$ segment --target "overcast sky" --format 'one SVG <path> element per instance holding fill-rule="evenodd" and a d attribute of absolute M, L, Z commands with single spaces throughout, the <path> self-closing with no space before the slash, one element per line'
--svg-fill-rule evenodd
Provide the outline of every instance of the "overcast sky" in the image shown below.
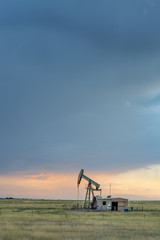
<path fill-rule="evenodd" d="M 160 52 L 160 1 L 144 0 L 84 0 L 48 0 L 44 1 L 38 0 L 0 0 L 0 173 L 10 173 L 16 171 L 32 170 L 76 171 L 82 168 L 93 170 L 101 170 L 115 172 L 146 166 L 159 163 L 160 157 Z"/>

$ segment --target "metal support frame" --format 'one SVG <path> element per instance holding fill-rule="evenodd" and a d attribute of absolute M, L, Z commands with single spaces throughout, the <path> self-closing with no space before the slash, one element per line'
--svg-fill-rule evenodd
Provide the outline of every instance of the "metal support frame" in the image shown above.
<path fill-rule="evenodd" d="M 84 205 L 84 208 L 91 208 L 90 202 L 91 198 L 91 191 L 93 196 L 93 191 L 91 190 L 92 188 L 91 184 L 89 181 L 87 188 L 86 189 L 86 193 Z"/>
<path fill-rule="evenodd" d="M 91 202 L 92 203 L 93 203 L 94 195 L 94 191 L 100 191 L 100 197 L 101 195 L 101 190 L 103 189 L 96 189 L 92 188 L 92 186 L 91 182 L 89 182 L 87 187 L 86 190 L 86 194 L 85 198 L 84 207 L 85 209 L 89 209 L 92 208 Z"/>

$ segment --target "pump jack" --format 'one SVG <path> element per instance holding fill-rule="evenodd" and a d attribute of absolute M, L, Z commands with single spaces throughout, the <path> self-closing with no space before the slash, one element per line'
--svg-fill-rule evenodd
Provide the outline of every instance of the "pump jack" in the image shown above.
<path fill-rule="evenodd" d="M 84 208 L 93 208 L 95 207 L 96 197 L 94 195 L 94 191 L 100 191 L 100 197 L 101 195 L 101 189 L 99 188 L 100 186 L 101 185 L 97 183 L 90 178 L 84 175 L 84 169 L 81 169 L 81 170 L 78 177 L 77 183 L 77 187 L 79 187 L 80 181 L 81 183 L 82 178 L 86 180 L 88 183 L 88 185 L 86 189 L 86 193 L 84 205 Z M 93 184 L 95 187 L 94 189 L 92 186 Z M 92 203 L 91 200 L 91 194 L 92 196 Z"/>

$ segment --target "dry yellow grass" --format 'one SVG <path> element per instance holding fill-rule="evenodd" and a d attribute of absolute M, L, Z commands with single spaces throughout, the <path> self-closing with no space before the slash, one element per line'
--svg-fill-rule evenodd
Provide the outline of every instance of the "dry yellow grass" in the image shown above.
<path fill-rule="evenodd" d="M 0 200 L 0 240 L 74 240 L 92 240 L 96 239 L 101 240 L 134 239 L 141 240 L 160 239 L 160 201 L 154 202 L 131 202 L 130 205 L 132 206 L 141 208 L 143 204 L 144 212 L 130 212 L 126 213 L 122 212 L 118 213 L 114 212 L 110 213 L 104 212 L 85 212 L 67 211 L 62 209 L 70 206 L 75 202 L 71 201 L 56 201 L 34 200 Z"/>

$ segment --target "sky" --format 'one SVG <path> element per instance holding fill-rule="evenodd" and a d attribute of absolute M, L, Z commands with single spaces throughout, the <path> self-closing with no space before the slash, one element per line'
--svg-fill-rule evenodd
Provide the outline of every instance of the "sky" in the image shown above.
<path fill-rule="evenodd" d="M 160 177 L 160 150 L 159 146 L 160 138 L 160 33 L 160 0 L 104 0 L 98 1 L 54 0 L 0 0 L 0 146 L 0 196 L 5 196 L 49 198 L 76 198 L 76 183 L 79 170 L 83 168 L 105 188 L 104 193 L 107 194 L 108 183 L 112 183 L 114 194 L 137 198 L 159 198 L 158 192 L 160 187 L 157 182 Z M 55 184 L 62 187 L 56 188 Z"/>

